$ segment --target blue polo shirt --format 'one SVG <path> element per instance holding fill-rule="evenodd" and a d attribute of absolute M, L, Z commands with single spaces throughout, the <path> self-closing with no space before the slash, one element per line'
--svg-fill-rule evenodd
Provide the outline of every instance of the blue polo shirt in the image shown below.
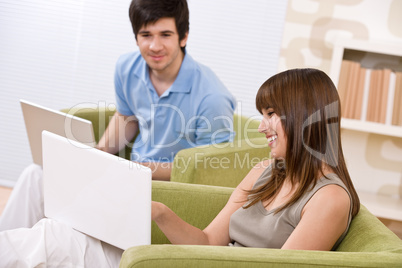
<path fill-rule="evenodd" d="M 147 162 L 172 162 L 174 157 L 179 150 L 196 146 L 223 142 L 232 141 L 234 136 L 233 127 L 233 114 L 236 104 L 235 99 L 211 69 L 193 60 L 191 56 L 186 53 L 177 77 L 172 86 L 159 97 L 149 78 L 149 68 L 139 52 L 133 52 L 121 56 L 116 64 L 115 79 L 115 87 L 117 111 L 123 115 L 130 116 L 134 115 L 139 124 L 140 132 L 133 145 L 131 156 L 132 161 Z"/>

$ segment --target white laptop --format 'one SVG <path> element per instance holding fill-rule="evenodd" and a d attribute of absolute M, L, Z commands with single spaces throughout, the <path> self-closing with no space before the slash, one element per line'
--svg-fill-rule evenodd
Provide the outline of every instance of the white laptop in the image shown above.
<path fill-rule="evenodd" d="M 92 122 L 88 120 L 83 119 L 38 105 L 24 100 L 20 100 L 22 110 L 32 155 L 33 161 L 35 164 L 42 165 L 42 131 L 46 130 L 93 147 L 96 145 L 93 129 Z"/>
<path fill-rule="evenodd" d="M 43 135 L 43 165 L 44 187 L 44 202 L 45 216 L 65 223 L 79 231 L 124 250 L 130 247 L 140 245 L 149 245 L 151 241 L 151 191 L 152 175 L 150 169 L 133 162 L 68 139 L 44 130 Z"/>

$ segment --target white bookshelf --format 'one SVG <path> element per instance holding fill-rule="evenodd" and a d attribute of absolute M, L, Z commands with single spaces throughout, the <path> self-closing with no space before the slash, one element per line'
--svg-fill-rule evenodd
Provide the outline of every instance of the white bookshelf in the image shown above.
<path fill-rule="evenodd" d="M 348 60 L 360 62 L 361 66 L 369 69 L 384 68 L 388 68 L 394 71 L 402 71 L 402 44 L 396 44 L 361 40 L 345 39 L 339 39 L 334 45 L 332 60 L 331 65 L 330 76 L 336 86 L 338 85 L 342 60 Z M 378 217 L 394 220 L 402 222 L 402 199 L 400 195 L 394 196 L 383 195 L 375 193 L 361 191 L 357 190 L 360 200 L 363 205 L 367 207 L 369 211 Z M 367 111 L 368 93 L 364 94 L 362 107 L 362 120 L 344 118 L 341 119 L 341 128 L 350 130 L 396 137 L 402 138 L 402 126 L 395 126 L 390 123 L 390 118 L 387 119 L 385 124 L 367 121 L 365 120 Z M 388 104 L 391 104 L 393 91 L 389 91 Z M 388 105 L 387 110 L 392 110 L 393 102 L 391 107 Z M 388 118 L 391 111 L 387 111 Z"/>
<path fill-rule="evenodd" d="M 398 126 L 391 125 L 372 122 L 360 120 L 350 119 L 346 118 L 342 118 L 341 123 L 341 128 L 346 129 L 364 132 L 374 133 L 376 134 L 392 136 L 402 138 L 402 127 Z"/>
<path fill-rule="evenodd" d="M 330 72 L 330 76 L 336 86 L 338 83 L 342 60 L 353 60 L 361 63 L 362 67 L 374 69 L 375 68 L 389 68 L 395 71 L 402 71 L 402 44 L 377 42 L 362 40 L 344 39 L 340 39 L 335 42 L 333 52 Z M 364 117 L 359 120 L 342 118 L 341 123 L 341 127 L 344 129 L 366 132 L 398 137 L 402 137 L 402 126 L 391 125 L 390 120 L 389 120 L 384 124 L 367 121 L 366 122 Z M 367 99 L 363 99 L 363 109 L 367 108 Z M 392 98 L 391 94 L 388 99 L 389 100 L 393 99 Z M 387 109 L 392 111 L 392 106 Z M 394 93 L 390 91 L 390 94 Z"/>

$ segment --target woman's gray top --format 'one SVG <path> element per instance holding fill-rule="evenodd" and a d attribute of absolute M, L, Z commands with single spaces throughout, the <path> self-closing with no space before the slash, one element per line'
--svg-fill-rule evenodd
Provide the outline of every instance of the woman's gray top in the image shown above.
<path fill-rule="evenodd" d="M 333 184 L 341 186 L 348 194 L 350 198 L 351 196 L 349 192 L 339 177 L 335 174 L 331 173 L 319 179 L 313 189 L 305 194 L 291 206 L 275 214 L 277 208 L 267 211 L 261 201 L 246 209 L 240 208 L 231 216 L 229 228 L 229 233 L 231 240 L 230 246 L 267 248 L 281 248 L 296 227 L 300 220 L 302 211 L 305 205 L 316 192 L 321 188 L 327 185 Z M 253 186 L 253 189 L 263 185 L 271 178 L 271 166 L 269 166 L 262 174 Z M 347 229 L 345 231 L 334 245 L 333 249 L 336 249 L 346 234 L 351 221 L 351 212 L 352 204 L 351 204 Z"/>

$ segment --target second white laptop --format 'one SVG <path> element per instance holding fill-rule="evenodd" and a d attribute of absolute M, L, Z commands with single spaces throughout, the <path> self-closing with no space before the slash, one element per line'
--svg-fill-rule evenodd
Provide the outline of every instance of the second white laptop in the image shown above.
<path fill-rule="evenodd" d="M 22 110 L 32 155 L 33 161 L 35 164 L 42 165 L 42 131 L 46 130 L 54 133 L 85 144 L 94 147 L 96 144 L 93 129 L 91 121 L 83 119 L 38 105 L 34 103 L 23 100 L 20 100 Z"/>
<path fill-rule="evenodd" d="M 65 138 L 44 130 L 42 137 L 43 151 L 44 200 L 45 216 L 65 223 L 77 230 L 122 249 L 126 249 L 133 246 L 142 245 L 149 245 L 151 241 L 151 195 L 152 173 L 150 169 L 133 162 Z"/>

